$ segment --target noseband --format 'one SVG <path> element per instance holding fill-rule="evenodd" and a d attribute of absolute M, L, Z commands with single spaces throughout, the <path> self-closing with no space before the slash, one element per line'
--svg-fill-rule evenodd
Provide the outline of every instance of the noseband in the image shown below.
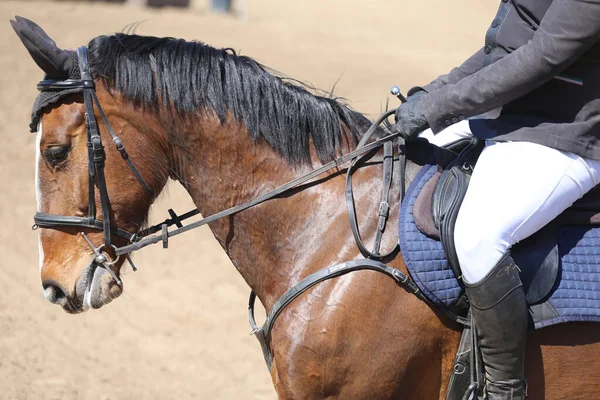
<path fill-rule="evenodd" d="M 96 94 L 95 86 L 90 69 L 87 47 L 83 46 L 77 49 L 77 55 L 82 79 L 52 80 L 44 80 L 38 83 L 37 87 L 39 91 L 58 91 L 70 89 L 81 89 L 84 97 L 86 132 L 87 130 L 88 164 L 88 216 L 84 217 L 49 214 L 37 212 L 34 216 L 35 227 L 53 228 L 66 227 L 78 227 L 102 230 L 104 234 L 104 243 L 97 248 L 82 231 L 82 235 L 95 254 L 95 262 L 104 266 L 113 277 L 120 285 L 120 281 L 110 266 L 116 263 L 117 259 L 113 260 L 109 254 L 111 249 L 116 251 L 117 247 L 112 243 L 112 235 L 120 237 L 131 243 L 137 242 L 140 238 L 137 234 L 128 232 L 115 226 L 111 225 L 111 207 L 104 172 L 106 156 L 94 110 L 95 105 L 117 149 L 129 167 L 140 184 L 148 194 L 152 196 L 152 192 L 129 157 L 120 138 L 114 132 L 101 106 Z M 102 220 L 96 219 L 95 185 L 98 189 L 102 211 Z M 136 268 L 127 254 L 126 256 L 133 268 Z"/>

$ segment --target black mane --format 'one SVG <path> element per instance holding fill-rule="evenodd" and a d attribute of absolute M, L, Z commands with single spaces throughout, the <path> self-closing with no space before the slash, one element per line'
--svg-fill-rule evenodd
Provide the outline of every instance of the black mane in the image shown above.
<path fill-rule="evenodd" d="M 351 110 L 335 99 L 311 94 L 304 87 L 293 81 L 273 75 L 264 67 L 250 57 L 236 55 L 232 49 L 216 49 L 199 42 L 188 42 L 181 39 L 152 37 L 122 34 L 94 38 L 89 45 L 92 71 L 94 77 L 102 79 L 105 85 L 116 90 L 134 105 L 145 110 L 152 110 L 159 106 L 170 106 L 182 118 L 215 112 L 223 123 L 229 110 L 234 117 L 243 122 L 256 141 L 261 138 L 293 165 L 311 161 L 309 144 L 311 137 L 321 161 L 328 161 L 339 155 L 342 143 L 345 138 L 342 124 L 346 125 L 354 139 L 360 136 L 360 130 L 369 123 L 366 117 Z"/>

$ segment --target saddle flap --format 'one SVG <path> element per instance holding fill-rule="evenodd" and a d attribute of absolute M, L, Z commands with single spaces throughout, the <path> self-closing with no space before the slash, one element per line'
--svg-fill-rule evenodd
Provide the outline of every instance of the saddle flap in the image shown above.
<path fill-rule="evenodd" d="M 521 270 L 520 276 L 523 283 L 527 298 L 527 300 L 530 305 L 539 303 L 547 297 L 555 286 L 559 274 L 560 260 L 557 237 L 557 224 L 551 223 L 524 241 L 513 246 L 511 253 L 516 264 Z"/>
<path fill-rule="evenodd" d="M 459 210 L 467 190 L 470 178 L 470 170 L 466 169 L 462 166 L 454 166 L 443 172 L 436 187 L 433 198 L 432 205 L 434 222 L 439 229 L 441 241 L 449 263 L 455 274 L 460 279 L 462 275 L 455 247 L 454 236 L 454 230 L 455 224 Z"/>
<path fill-rule="evenodd" d="M 433 220 L 435 227 L 439 230 L 440 226 L 440 222 L 447 210 L 449 202 L 452 201 L 451 196 L 445 189 L 446 187 L 446 182 L 450 174 L 446 171 L 443 171 L 438 179 L 435 187 L 433 191 L 431 203 L 431 212 Z"/>

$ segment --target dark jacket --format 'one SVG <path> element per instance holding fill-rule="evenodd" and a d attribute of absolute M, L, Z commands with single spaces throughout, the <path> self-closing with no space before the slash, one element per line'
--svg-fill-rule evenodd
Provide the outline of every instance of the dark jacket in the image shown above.
<path fill-rule="evenodd" d="M 600 160 L 600 0 L 502 0 L 498 12 L 485 37 L 484 46 L 460 66 L 421 89 L 430 92 L 421 98 L 429 125 L 435 133 L 460 120 L 502 107 L 500 117 L 485 122 L 500 133 L 496 140 L 528 141 L 575 153 L 584 157 Z"/>

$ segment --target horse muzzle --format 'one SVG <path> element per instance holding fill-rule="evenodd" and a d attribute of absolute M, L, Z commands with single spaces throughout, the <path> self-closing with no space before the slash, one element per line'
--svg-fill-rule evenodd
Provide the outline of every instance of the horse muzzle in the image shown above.
<path fill-rule="evenodd" d="M 43 283 L 44 295 L 51 303 L 60 305 L 68 313 L 74 314 L 83 312 L 89 310 L 90 308 L 97 309 L 109 303 L 114 299 L 120 296 L 123 290 L 122 284 L 120 280 L 117 282 L 109 272 L 102 266 L 97 264 L 93 258 L 84 269 L 74 288 L 71 292 L 55 281 L 46 279 Z"/>

